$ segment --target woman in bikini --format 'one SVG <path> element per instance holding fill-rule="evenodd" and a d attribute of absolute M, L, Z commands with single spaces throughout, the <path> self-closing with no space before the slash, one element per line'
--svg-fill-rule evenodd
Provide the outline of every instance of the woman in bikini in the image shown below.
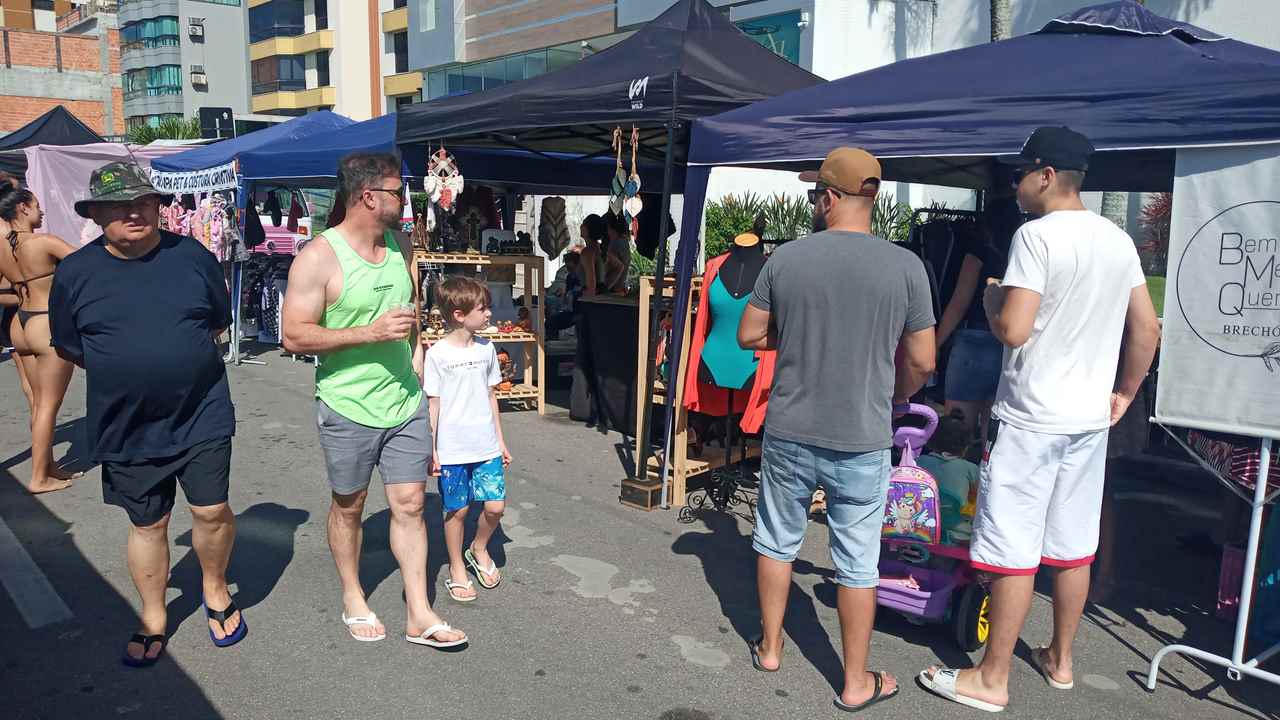
<path fill-rule="evenodd" d="M 22 390 L 28 402 L 30 416 L 34 417 L 34 402 L 32 392 L 22 359 L 22 354 L 31 355 L 25 344 L 25 338 L 20 336 L 17 318 L 17 310 L 20 303 L 17 291 L 7 279 L 0 275 L 0 346 L 13 349 L 11 356 L 18 374 Z M 0 187 L 20 187 L 17 179 L 11 175 L 0 171 Z M 0 219 L 0 238 L 6 237 L 10 229 L 6 221 Z M 22 351 L 18 350 L 18 343 L 22 343 Z"/>
<path fill-rule="evenodd" d="M 0 220 L 8 224 L 8 230 L 0 246 L 0 272 L 16 291 L 19 301 L 13 339 L 26 369 L 34 400 L 32 427 L 32 477 L 28 489 L 34 494 L 55 491 L 68 487 L 75 475 L 61 470 L 54 461 L 52 447 L 56 418 L 74 367 L 58 356 L 52 346 L 48 318 L 48 300 L 54 272 L 59 261 L 76 248 L 54 235 L 34 233 L 42 226 L 43 213 L 35 196 L 28 189 L 0 184 Z"/>

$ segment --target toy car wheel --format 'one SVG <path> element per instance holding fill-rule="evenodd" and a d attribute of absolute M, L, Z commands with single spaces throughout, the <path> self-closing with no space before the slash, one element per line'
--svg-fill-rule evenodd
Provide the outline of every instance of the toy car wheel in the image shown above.
<path fill-rule="evenodd" d="M 961 649 L 967 652 L 973 652 L 986 644 L 990 632 L 989 615 L 990 594 L 977 582 L 968 585 L 964 590 L 953 614 L 952 622 L 956 640 Z"/>

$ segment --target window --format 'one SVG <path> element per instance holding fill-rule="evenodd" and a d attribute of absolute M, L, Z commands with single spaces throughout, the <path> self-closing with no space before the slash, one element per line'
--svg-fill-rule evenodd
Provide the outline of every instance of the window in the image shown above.
<path fill-rule="evenodd" d="M 746 35 L 771 51 L 794 64 L 800 65 L 801 11 L 795 11 L 742 21 L 735 23 Z"/>
<path fill-rule="evenodd" d="M 231 6 L 241 6 L 241 0 L 197 0 L 195 1 L 213 4 Z"/>
<path fill-rule="evenodd" d="M 124 54 L 140 49 L 162 47 L 179 47 L 180 41 L 178 18 L 174 16 L 160 16 L 126 24 L 121 29 L 121 49 Z"/>
<path fill-rule="evenodd" d="M 327 0 L 315 0 L 315 8 L 316 30 L 323 30 L 328 28 L 328 4 Z"/>
<path fill-rule="evenodd" d="M 435 70 L 426 74 L 426 98 L 432 98 L 441 97 L 448 94 L 448 80 L 446 71 L 442 70 Z"/>
<path fill-rule="evenodd" d="M 303 0 L 272 0 L 266 3 L 249 9 L 250 42 L 254 43 L 278 37 L 293 37 L 305 34 Z"/>
<path fill-rule="evenodd" d="M 484 90 L 492 89 L 507 84 L 506 71 L 506 61 L 501 59 L 487 62 L 481 65 L 484 82 Z"/>
<path fill-rule="evenodd" d="M 320 51 L 316 53 L 317 85 L 322 87 L 331 85 L 330 74 L 330 51 Z"/>
<path fill-rule="evenodd" d="M 394 98 L 394 104 L 397 111 L 413 104 L 414 100 L 414 96 L 410 95 L 402 96 Z"/>
<path fill-rule="evenodd" d="M 306 89 L 304 56 L 297 55 L 275 56 L 255 61 L 251 65 L 252 85 L 252 94 L 257 95 L 280 91 L 293 91 Z"/>
<path fill-rule="evenodd" d="M 181 95 L 183 88 L 182 68 L 178 65 L 163 65 L 154 67 L 143 68 L 126 72 L 123 77 L 123 88 L 125 99 L 133 99 L 144 96 Z"/>
<path fill-rule="evenodd" d="M 436 13 L 437 11 L 436 0 L 419 0 L 419 32 L 430 32 L 436 30 Z"/>
<path fill-rule="evenodd" d="M 394 70 L 397 74 L 407 72 L 409 64 L 408 47 L 408 32 L 393 33 Z"/>
<path fill-rule="evenodd" d="M 393 9 L 406 8 L 408 0 L 393 0 L 392 5 Z"/>

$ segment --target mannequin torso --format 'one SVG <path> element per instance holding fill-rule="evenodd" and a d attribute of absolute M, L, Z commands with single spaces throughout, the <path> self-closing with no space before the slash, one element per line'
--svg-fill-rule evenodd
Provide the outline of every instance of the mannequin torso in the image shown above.
<path fill-rule="evenodd" d="M 752 245 L 734 244 L 710 283 L 703 287 L 707 297 L 702 306 L 711 313 L 710 324 L 698 369 L 700 382 L 734 390 L 750 388 L 753 383 L 757 360 L 754 351 L 742 349 L 737 342 L 737 327 L 765 260 L 762 245 L 758 240 Z"/>

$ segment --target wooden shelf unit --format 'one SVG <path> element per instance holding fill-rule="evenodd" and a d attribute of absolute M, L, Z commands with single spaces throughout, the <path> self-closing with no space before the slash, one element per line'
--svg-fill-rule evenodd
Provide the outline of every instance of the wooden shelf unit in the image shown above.
<path fill-rule="evenodd" d="M 671 506 L 678 507 L 685 504 L 689 478 L 723 465 L 723 449 L 718 460 L 696 458 L 691 461 L 688 452 L 688 425 L 687 411 L 684 407 L 684 391 L 693 321 L 693 312 L 702 284 L 701 276 L 693 279 L 691 290 L 692 297 L 687 305 L 683 334 L 680 340 L 681 352 L 680 364 L 674 378 L 675 400 L 674 430 L 666 471 L 670 484 L 668 499 Z M 660 379 L 656 381 L 653 396 L 645 397 L 650 368 L 647 355 L 651 300 L 654 294 L 655 277 L 643 276 L 640 281 L 636 412 L 637 443 L 644 441 L 639 435 L 646 401 L 659 404 L 653 411 L 654 424 L 658 424 L 659 413 L 664 412 L 668 385 Z M 651 510 L 659 505 L 662 483 L 657 474 L 660 449 L 655 449 L 655 455 L 650 456 L 644 477 L 622 480 L 620 502 L 639 509 Z M 675 277 L 670 275 L 664 283 L 664 297 L 675 298 Z"/>
<path fill-rule="evenodd" d="M 545 414 L 545 383 L 546 360 L 545 353 L 544 292 L 545 259 L 535 255 L 490 255 L 466 253 L 431 253 L 415 250 L 414 259 L 418 264 L 488 266 L 515 266 L 522 276 L 524 307 L 528 308 L 533 325 L 533 332 L 480 334 L 498 344 L 508 343 L 524 345 L 524 378 L 510 390 L 498 392 L 498 399 L 512 401 L 533 401 L 539 415 Z M 424 332 L 421 341 L 428 345 L 439 340 L 443 336 L 436 334 L 429 335 Z M 532 302 L 534 297 L 538 298 L 536 305 Z"/>

